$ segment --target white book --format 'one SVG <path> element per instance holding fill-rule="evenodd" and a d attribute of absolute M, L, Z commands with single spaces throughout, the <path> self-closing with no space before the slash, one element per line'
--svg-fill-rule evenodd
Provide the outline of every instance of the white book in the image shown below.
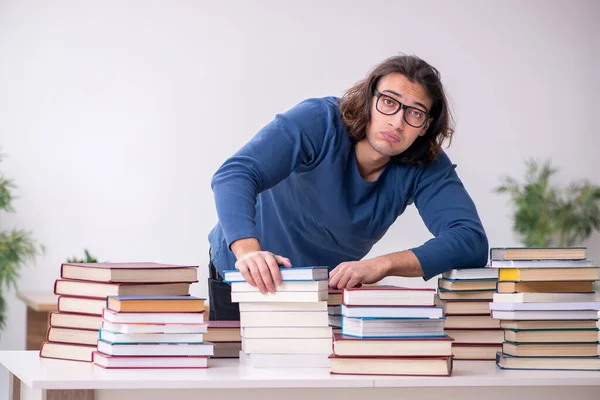
<path fill-rule="evenodd" d="M 444 336 L 444 319 L 366 319 L 342 317 L 342 334 L 357 337 L 405 337 L 409 336 L 413 337 L 426 336 Z"/>
<path fill-rule="evenodd" d="M 328 290 L 328 280 L 320 280 L 318 281 L 283 281 L 281 285 L 275 287 L 276 292 L 311 292 Z M 259 292 L 259 288 L 253 286 L 247 282 L 243 281 L 238 282 L 231 282 L 231 288 L 232 292 Z"/>
<path fill-rule="evenodd" d="M 498 271 L 494 269 L 488 267 L 486 268 L 480 268 L 458 269 L 454 269 L 443 273 L 442 276 L 447 279 L 460 280 L 466 280 L 489 279 L 498 279 Z"/>
<path fill-rule="evenodd" d="M 375 285 L 373 286 L 364 286 L 360 288 L 347 288 L 343 289 L 343 304 L 349 305 L 368 306 L 431 306 L 435 305 L 435 298 L 436 290 L 432 288 L 406 288 L 388 285 Z"/>
<path fill-rule="evenodd" d="M 163 356 L 150 356 L 128 357 L 122 357 L 106 355 L 99 352 L 94 352 L 92 356 L 93 363 L 101 367 L 109 368 L 208 368 L 208 357 L 204 356 L 177 356 L 173 357 Z"/>
<path fill-rule="evenodd" d="M 242 351 L 246 353 L 281 354 L 331 354 L 332 350 L 332 337 L 326 338 L 299 338 L 285 339 L 243 338 L 242 343 Z"/>
<path fill-rule="evenodd" d="M 102 329 L 113 332 L 120 333 L 207 333 L 208 324 L 149 324 L 113 323 L 102 319 Z"/>
<path fill-rule="evenodd" d="M 197 312 L 189 313 L 185 312 L 179 313 L 123 313 L 117 312 L 104 308 L 102 311 L 102 316 L 105 321 L 116 323 L 133 323 L 156 324 L 174 323 L 181 324 L 200 324 L 204 322 L 204 312 Z"/>
<path fill-rule="evenodd" d="M 325 266 L 317 266 L 315 267 L 294 267 L 290 268 L 280 267 L 280 273 L 283 281 L 329 280 L 329 269 Z M 245 281 L 245 280 L 241 273 L 237 270 L 226 270 L 224 273 L 224 281 L 228 282 Z"/>
<path fill-rule="evenodd" d="M 328 309 L 327 301 L 311 302 L 276 302 L 245 302 L 239 303 L 239 308 L 240 312 L 258 312 L 269 311 L 273 312 L 288 311 L 327 311 Z"/>
<path fill-rule="evenodd" d="M 328 327 L 328 314 L 324 311 L 317 311 L 315 312 L 240 312 L 240 327 L 304 327 L 308 326 L 317 327 Z"/>
<path fill-rule="evenodd" d="M 443 318 L 443 307 L 402 307 L 388 306 L 384 307 L 366 306 L 351 306 L 341 305 L 341 314 L 346 317 L 363 318 Z"/>
<path fill-rule="evenodd" d="M 246 302 L 313 302 L 326 301 L 328 298 L 328 293 L 327 289 L 322 291 L 314 292 L 284 292 L 278 291 L 274 293 L 244 292 L 231 293 L 231 301 L 239 303 Z"/>
<path fill-rule="evenodd" d="M 328 326 L 314 327 L 299 327 L 296 326 L 292 327 L 241 327 L 241 336 L 244 338 L 332 338 L 332 328 Z"/>
<path fill-rule="evenodd" d="M 329 368 L 330 366 L 329 354 L 264 354 L 258 353 L 248 354 L 240 350 L 239 355 L 240 364 L 250 366 L 256 368 Z"/>
<path fill-rule="evenodd" d="M 493 303 L 508 303 L 512 302 L 517 303 L 541 303 L 564 302 L 594 302 L 596 299 L 596 292 L 586 293 L 544 293 L 522 292 L 520 293 L 493 293 Z"/>
<path fill-rule="evenodd" d="M 191 343 L 203 343 L 203 333 L 119 333 L 103 330 L 99 330 L 99 339 L 112 343 Z"/>
<path fill-rule="evenodd" d="M 343 316 L 339 315 L 329 315 L 328 318 L 329 325 L 336 328 L 341 328 L 342 326 L 342 320 Z"/>
<path fill-rule="evenodd" d="M 598 311 L 594 310 L 586 310 L 580 311 L 566 310 L 558 311 L 554 310 L 550 311 L 534 311 L 526 310 L 514 311 L 492 311 L 491 315 L 494 320 L 593 320 L 598 319 Z"/>
<path fill-rule="evenodd" d="M 97 348 L 99 352 L 109 355 L 122 356 L 211 356 L 214 354 L 213 347 L 213 343 L 206 342 L 201 344 L 169 344 L 165 343 L 157 344 L 120 344 L 110 343 L 102 340 L 98 340 Z"/>
<path fill-rule="evenodd" d="M 342 315 L 341 314 L 341 306 L 328 306 L 328 314 L 334 316 Z"/>
<path fill-rule="evenodd" d="M 562 303 L 558 302 L 546 303 L 530 303 L 508 302 L 499 302 L 501 303 L 492 302 L 490 305 L 490 310 L 495 311 L 517 311 L 521 310 L 528 311 L 548 311 L 571 310 L 600 310 L 600 302 L 566 302 Z"/>
<path fill-rule="evenodd" d="M 598 265 L 591 260 L 587 259 L 581 260 L 490 260 L 490 268 L 500 269 L 501 268 L 536 268 L 576 268 L 597 267 Z"/>

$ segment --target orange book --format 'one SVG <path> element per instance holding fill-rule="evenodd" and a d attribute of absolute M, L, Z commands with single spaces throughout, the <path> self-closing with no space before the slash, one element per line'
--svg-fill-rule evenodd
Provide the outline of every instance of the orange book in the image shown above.
<path fill-rule="evenodd" d="M 162 312 L 199 312 L 204 311 L 204 307 L 205 299 L 191 296 L 107 296 L 106 305 L 108 309 L 118 312 L 134 312 L 138 313 L 149 312 L 155 313 Z"/>

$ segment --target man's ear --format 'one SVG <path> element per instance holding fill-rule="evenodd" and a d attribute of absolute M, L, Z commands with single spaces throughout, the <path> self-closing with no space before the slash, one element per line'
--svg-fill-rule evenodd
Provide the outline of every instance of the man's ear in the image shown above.
<path fill-rule="evenodd" d="M 429 128 L 430 125 L 433 119 L 429 119 L 424 125 L 421 129 L 422 129 L 419 135 L 420 136 L 424 136 Z"/>

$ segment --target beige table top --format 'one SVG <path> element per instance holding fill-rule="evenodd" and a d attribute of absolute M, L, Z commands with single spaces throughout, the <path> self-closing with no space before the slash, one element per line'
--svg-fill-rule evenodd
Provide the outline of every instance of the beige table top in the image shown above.
<path fill-rule="evenodd" d="M 44 312 L 57 311 L 57 302 L 58 296 L 51 292 L 19 292 L 18 297 L 30 308 L 36 311 Z"/>

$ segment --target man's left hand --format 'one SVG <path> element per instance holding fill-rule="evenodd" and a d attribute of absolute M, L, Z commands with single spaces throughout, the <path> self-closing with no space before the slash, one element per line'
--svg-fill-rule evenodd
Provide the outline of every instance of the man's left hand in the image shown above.
<path fill-rule="evenodd" d="M 330 272 L 329 286 L 338 289 L 358 287 L 364 284 L 368 284 L 375 283 L 387 276 L 387 267 L 382 261 L 376 259 L 372 259 L 350 262 L 345 262 L 340 264 Z"/>

